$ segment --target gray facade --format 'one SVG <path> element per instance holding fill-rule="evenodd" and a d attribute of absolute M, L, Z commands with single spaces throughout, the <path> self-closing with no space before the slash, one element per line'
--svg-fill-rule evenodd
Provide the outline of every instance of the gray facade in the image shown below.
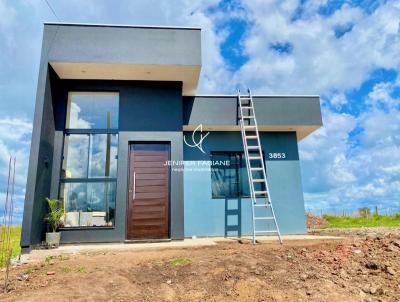
<path fill-rule="evenodd" d="M 59 198 L 64 139 L 66 128 L 68 93 L 72 91 L 93 92 L 119 92 L 118 130 L 118 147 L 115 206 L 115 222 L 113 226 L 99 227 L 64 228 L 61 235 L 63 243 L 82 242 L 122 242 L 126 240 L 127 207 L 129 162 L 128 158 L 129 142 L 164 142 L 170 145 L 170 160 L 175 161 L 190 161 L 193 154 L 183 142 L 183 135 L 190 133 L 200 124 L 208 131 L 240 133 L 237 121 L 237 102 L 235 96 L 194 96 L 201 67 L 201 53 L 200 30 L 191 28 L 175 28 L 46 24 L 44 31 L 28 174 L 22 231 L 21 247 L 36 246 L 43 241 L 46 228 L 44 218 L 47 212 L 46 197 Z M 265 96 L 254 98 L 260 131 L 277 134 L 267 137 L 265 143 L 270 139 L 270 146 L 277 146 L 277 153 L 286 140 L 290 146 L 322 125 L 319 98 L 314 96 L 284 97 Z M 185 190 L 186 186 L 194 188 L 190 181 L 192 175 L 170 170 L 169 212 L 170 218 L 169 239 L 182 239 L 196 233 L 185 231 L 185 204 L 189 204 L 192 209 L 196 208 Z M 296 205 L 301 208 L 303 200 L 299 172 L 297 148 L 290 163 L 282 163 L 270 171 L 279 171 L 281 178 L 294 169 L 296 176 L 293 181 L 297 198 Z M 209 145 L 218 150 L 223 149 L 225 136 L 220 134 L 221 141 L 215 140 Z M 232 148 L 239 151 L 236 139 L 229 138 Z M 198 235 L 224 235 L 213 232 Z M 304 224 L 300 218 L 299 225 Z M 299 232 L 304 231 L 300 225 Z"/>

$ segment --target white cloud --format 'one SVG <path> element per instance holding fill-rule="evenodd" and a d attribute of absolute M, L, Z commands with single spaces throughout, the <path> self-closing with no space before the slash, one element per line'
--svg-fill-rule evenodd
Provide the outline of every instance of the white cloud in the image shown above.
<path fill-rule="evenodd" d="M 0 0 L 0 30 L 5 29 L 5 27 L 9 27 L 10 25 L 14 23 L 16 15 L 16 10 L 5 0 Z"/>
<path fill-rule="evenodd" d="M 346 97 L 344 93 L 338 93 L 340 94 L 335 94 L 330 98 L 330 102 L 334 107 L 339 108 L 346 104 L 347 102 L 347 101 Z"/>
<path fill-rule="evenodd" d="M 398 17 L 400 13 L 400 2 L 389 2 L 381 6 L 371 14 L 364 14 L 361 9 L 344 5 L 332 15 L 327 17 L 315 14 L 315 8 L 325 1 L 315 1 L 303 7 L 304 17 L 293 21 L 293 9 L 288 11 L 283 1 L 272 1 L 272 5 L 265 5 L 264 1 L 253 0 L 244 2 L 251 12 L 253 26 L 245 43 L 245 50 L 250 59 L 235 76 L 235 80 L 250 83 L 258 91 L 286 94 L 291 93 L 327 93 L 334 90 L 345 91 L 359 87 L 370 76 L 371 72 L 377 68 L 400 68 L 400 38 L 398 34 Z M 286 42 L 293 44 L 293 53 L 285 54 L 280 54 L 269 47 L 271 43 Z M 349 23 L 353 24 L 353 28 L 338 39 L 335 35 L 335 27 Z"/>
<path fill-rule="evenodd" d="M 377 206 L 381 209 L 386 209 L 400 210 L 400 165 L 400 109 L 390 104 L 399 102 L 388 90 L 393 91 L 393 84 L 378 83 L 372 89 L 364 103 L 371 105 L 358 118 L 324 110 L 324 127 L 300 143 L 300 157 L 302 161 L 303 179 L 307 208 L 317 212 L 324 211 L 357 209 L 362 206 Z M 375 100 L 385 100 L 387 107 L 383 108 L 377 105 Z M 348 135 L 355 129 L 359 129 L 359 134 Z"/>
<path fill-rule="evenodd" d="M 15 176 L 15 206 L 14 208 L 15 222 L 20 222 L 22 217 L 24 198 L 28 164 L 29 160 L 29 153 L 32 125 L 26 119 L 5 117 L 0 119 L 0 189 L 1 202 L 4 202 L 4 193 L 7 187 L 8 171 L 10 156 L 14 156 L 16 159 Z M 0 207 L 2 210 L 2 203 L 0 203 Z"/>

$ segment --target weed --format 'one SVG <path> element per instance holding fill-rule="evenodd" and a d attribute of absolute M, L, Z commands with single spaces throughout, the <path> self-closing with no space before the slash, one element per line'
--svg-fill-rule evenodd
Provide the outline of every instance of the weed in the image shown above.
<path fill-rule="evenodd" d="M 83 267 L 79 266 L 80 267 L 63 267 L 62 270 L 64 273 L 85 273 L 86 271 L 87 270 Z"/>
<path fill-rule="evenodd" d="M 29 274 L 33 273 L 34 269 L 33 271 L 33 268 L 27 268 L 24 272 L 23 274 Z"/>
<path fill-rule="evenodd" d="M 173 259 L 170 261 L 170 265 L 173 269 L 174 268 L 181 266 L 185 266 L 190 264 L 193 262 L 190 259 L 186 258 L 175 258 L 177 259 Z"/>
<path fill-rule="evenodd" d="M 375 215 L 368 217 L 360 217 L 342 216 L 324 215 L 323 218 L 329 222 L 326 228 L 338 228 L 361 227 L 400 227 L 400 217 L 399 213 L 394 215 Z"/>

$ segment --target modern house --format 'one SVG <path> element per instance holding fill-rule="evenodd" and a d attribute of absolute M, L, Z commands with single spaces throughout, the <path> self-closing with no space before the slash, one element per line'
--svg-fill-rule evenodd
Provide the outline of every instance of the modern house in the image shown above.
<path fill-rule="evenodd" d="M 23 222 L 21 246 L 25 248 L 37 245 L 43 241 L 46 228 L 44 217 L 48 211 L 45 197 L 62 199 L 65 212 L 61 236 L 61 243 L 86 242 L 121 242 L 146 239 L 180 239 L 193 236 L 240 236 L 252 233 L 251 208 L 241 132 L 238 123 L 238 104 L 236 95 L 196 95 L 201 68 L 201 29 L 192 28 L 95 25 L 46 23 L 44 29 Z M 306 232 L 305 213 L 298 150 L 298 142 L 322 125 L 319 96 L 253 96 L 270 189 L 281 234 L 301 234 Z"/>

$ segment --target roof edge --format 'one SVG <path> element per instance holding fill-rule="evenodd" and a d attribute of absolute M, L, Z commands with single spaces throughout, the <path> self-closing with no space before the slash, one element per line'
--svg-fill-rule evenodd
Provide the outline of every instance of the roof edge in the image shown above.
<path fill-rule="evenodd" d="M 118 24 L 106 24 L 86 23 L 54 22 L 44 22 L 44 25 L 68 26 L 72 26 L 93 27 L 106 27 L 127 28 L 136 28 L 157 29 L 173 29 L 192 30 L 201 30 L 201 28 L 199 27 L 169 26 L 146 25 L 140 25 Z"/>
<path fill-rule="evenodd" d="M 252 95 L 253 98 L 258 98 L 262 97 L 271 98 L 296 98 L 305 97 L 320 98 L 320 95 Z M 237 95 L 236 94 L 226 95 L 221 94 L 221 95 L 215 94 L 217 95 L 195 95 L 190 97 L 203 97 L 218 98 L 235 97 L 236 99 Z M 247 95 L 243 95 L 241 96 L 245 96 Z"/>

